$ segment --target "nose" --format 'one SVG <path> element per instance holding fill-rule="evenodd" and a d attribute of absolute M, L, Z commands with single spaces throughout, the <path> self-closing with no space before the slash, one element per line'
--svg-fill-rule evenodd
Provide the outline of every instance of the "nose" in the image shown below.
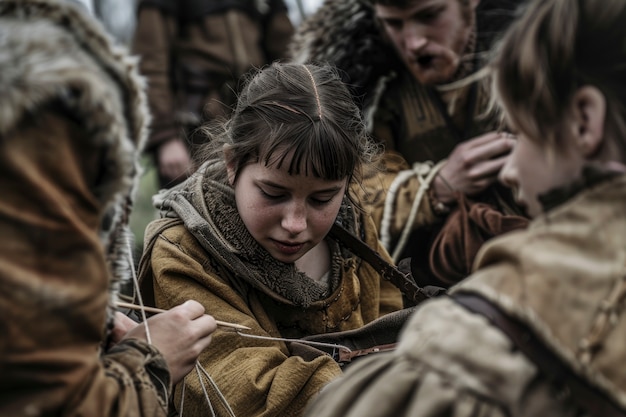
<path fill-rule="evenodd" d="M 281 223 L 282 228 L 286 230 L 292 235 L 296 235 L 307 229 L 307 212 L 305 204 L 298 202 L 294 202 L 288 205 L 285 209 Z"/>
<path fill-rule="evenodd" d="M 512 188 L 516 188 L 518 184 L 518 180 L 517 169 L 515 163 L 514 151 L 508 155 L 502 168 L 501 169 L 498 177 L 500 182 L 506 186 Z"/>
<path fill-rule="evenodd" d="M 404 43 L 407 50 L 413 53 L 418 52 L 426 46 L 428 41 L 424 30 L 419 24 L 412 22 L 405 24 L 403 32 Z"/>

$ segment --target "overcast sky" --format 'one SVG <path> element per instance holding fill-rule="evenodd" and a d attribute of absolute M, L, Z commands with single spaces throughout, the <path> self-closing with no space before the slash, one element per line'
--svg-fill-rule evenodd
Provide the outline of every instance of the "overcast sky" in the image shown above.
<path fill-rule="evenodd" d="M 300 9 L 298 5 L 298 1 L 299 1 L 302 6 L 306 15 L 312 14 L 323 1 L 323 0 L 284 0 L 289 8 L 290 12 L 290 17 L 294 25 L 298 25 L 301 20 L 301 13 Z"/>

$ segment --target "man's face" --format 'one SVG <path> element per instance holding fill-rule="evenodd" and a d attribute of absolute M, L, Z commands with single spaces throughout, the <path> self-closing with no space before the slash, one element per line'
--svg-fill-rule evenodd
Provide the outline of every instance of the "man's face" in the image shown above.
<path fill-rule="evenodd" d="M 462 55 L 469 41 L 473 28 L 474 12 L 479 0 L 470 0 L 470 6 L 463 6 L 459 0 L 414 0 L 406 7 L 401 7 L 376 4 L 375 9 L 376 15 L 382 24 L 385 34 L 392 43 L 408 69 L 421 84 L 426 85 L 442 84 L 451 81 L 460 65 Z"/>

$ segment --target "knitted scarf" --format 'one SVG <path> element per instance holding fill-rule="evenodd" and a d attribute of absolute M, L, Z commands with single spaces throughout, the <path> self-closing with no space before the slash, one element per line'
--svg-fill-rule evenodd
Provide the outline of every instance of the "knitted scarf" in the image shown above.
<path fill-rule="evenodd" d="M 352 255 L 333 241 L 328 241 L 331 252 L 331 270 L 329 276 L 329 287 L 322 286 L 302 272 L 298 271 L 293 263 L 284 263 L 275 259 L 254 239 L 245 226 L 238 212 L 233 188 L 223 183 L 213 180 L 198 173 L 180 185 L 171 189 L 162 191 L 155 199 L 155 206 L 162 211 L 162 215 L 166 217 L 180 218 L 189 232 L 193 234 L 201 245 L 215 261 L 245 283 L 262 292 L 285 303 L 306 307 L 317 301 L 324 299 L 337 288 L 341 275 L 342 264 Z M 353 232 L 356 227 L 354 213 L 348 204 L 343 203 L 337 220 Z"/>

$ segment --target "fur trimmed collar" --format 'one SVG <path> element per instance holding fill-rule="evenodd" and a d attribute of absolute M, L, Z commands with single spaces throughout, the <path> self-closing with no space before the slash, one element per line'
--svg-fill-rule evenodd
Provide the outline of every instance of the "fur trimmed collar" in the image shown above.
<path fill-rule="evenodd" d="M 71 3 L 58 0 L 0 0 L 0 139 L 41 109 L 54 104 L 75 120 L 81 122 L 90 134 L 84 138 L 103 150 L 101 183 L 93 191 L 104 213 L 100 234 L 115 281 L 131 277 L 128 241 L 132 235 L 128 228 L 128 218 L 139 173 L 139 156 L 146 139 L 149 119 L 143 79 L 138 72 L 135 60 L 117 45 L 98 22 L 79 7 Z"/>

